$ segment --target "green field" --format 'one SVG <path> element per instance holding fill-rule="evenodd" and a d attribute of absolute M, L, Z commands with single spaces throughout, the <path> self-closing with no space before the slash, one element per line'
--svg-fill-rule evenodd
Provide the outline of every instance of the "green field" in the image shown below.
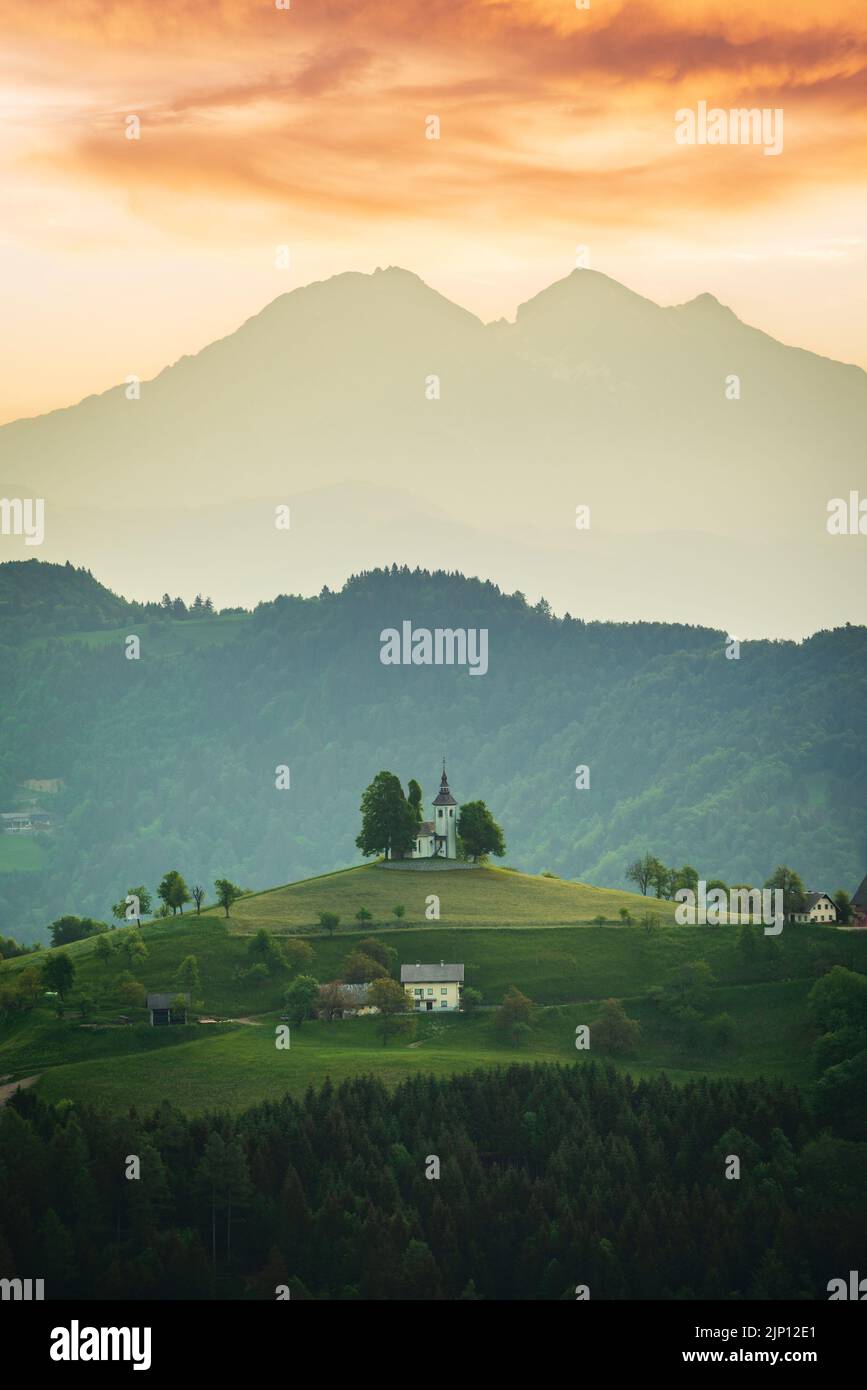
<path fill-rule="evenodd" d="M 58 1020 L 48 1002 L 0 1022 L 0 1076 L 13 1080 L 38 1075 L 37 1090 L 49 1098 L 94 1099 L 120 1109 L 168 1099 L 190 1111 L 242 1107 L 258 1100 L 368 1072 L 392 1084 L 414 1069 L 440 1075 L 519 1060 L 582 1062 L 587 1057 L 573 1046 L 576 1024 L 593 1021 L 604 998 L 622 998 L 643 1029 L 636 1052 L 616 1063 L 638 1077 L 664 1069 L 676 1082 L 700 1075 L 774 1076 L 807 1087 L 813 1082 L 805 1000 L 818 973 L 836 963 L 867 971 L 867 935 L 811 926 L 788 927 L 778 939 L 758 937 L 760 983 L 751 983 L 735 927 L 587 926 L 585 914 L 603 897 L 614 902 L 631 896 L 497 870 L 401 873 L 371 867 L 334 874 L 239 901 L 229 920 L 213 911 L 157 921 L 141 929 L 149 954 L 133 971 L 148 990 L 173 992 L 177 967 L 187 954 L 198 958 L 205 1012 L 233 1022 L 151 1030 L 143 1010 L 125 1010 L 136 1022 L 120 1027 L 110 984 L 126 960 L 104 967 L 96 957 L 93 938 L 66 948 L 76 967 L 75 990 L 85 986 L 96 996 L 95 1027 L 83 1027 L 76 1016 Z M 293 1030 L 290 1051 L 277 1050 L 274 1030 L 289 974 L 256 982 L 244 978 L 252 930 L 261 924 L 303 932 L 315 955 L 305 971 L 323 982 L 339 976 L 346 956 L 363 936 L 375 933 L 397 951 L 397 962 L 459 960 L 488 1007 L 475 1014 L 417 1018 L 417 1037 L 381 1045 L 374 1019 L 348 1019 L 330 1024 L 312 1020 Z M 715 977 L 707 1016 L 729 1014 L 734 1038 L 724 1047 L 707 1035 L 687 1048 L 648 991 L 667 982 L 677 965 L 706 960 Z M 443 908 L 441 923 L 393 926 L 340 929 L 331 937 L 312 927 L 316 911 L 326 904 L 348 921 L 362 902 L 376 916 L 395 900 L 410 904 L 430 888 L 438 890 Z M 519 987 L 538 1006 L 532 1034 L 519 1048 L 497 1031 L 493 1010 L 511 984 Z M 2 964 L 0 980 L 33 964 L 32 955 Z M 569 907 L 575 914 L 573 926 L 555 925 Z"/>
<path fill-rule="evenodd" d="M 47 852 L 43 843 L 45 836 L 0 833 L 0 872 L 27 871 L 43 870 L 46 866 Z"/>
<path fill-rule="evenodd" d="M 248 931 L 263 926 L 276 932 L 315 929 L 320 910 L 338 913 L 343 928 L 355 928 L 355 913 L 364 906 L 373 914 L 375 927 L 398 925 L 392 909 L 398 904 L 407 908 L 404 923 L 426 924 L 426 898 L 433 894 L 440 898 L 440 927 L 511 927 L 586 924 L 599 914 L 615 924 L 623 907 L 637 919 L 648 910 L 658 913 L 664 922 L 674 921 L 674 903 L 645 898 L 638 894 L 491 867 L 426 871 L 370 865 L 325 875 L 243 898 L 232 909 L 233 928 Z"/>
<path fill-rule="evenodd" d="M 518 1049 L 500 1035 L 491 1013 L 418 1019 L 415 1041 L 381 1044 L 372 1018 L 348 1019 L 330 1024 L 314 1020 L 292 1030 L 290 1049 L 279 1051 L 275 1045 L 276 1014 L 247 1025 L 146 1031 L 152 1041 L 134 1046 L 142 1028 L 119 1031 L 124 1051 L 109 1051 L 111 1034 L 89 1035 L 88 1044 L 96 1056 L 65 1061 L 42 1072 L 36 1090 L 47 1099 L 91 1100 L 96 1096 L 109 1107 L 123 1112 L 132 1103 L 145 1108 L 167 1100 L 191 1114 L 218 1109 L 241 1110 L 254 1103 L 289 1092 L 297 1096 L 329 1079 L 335 1084 L 357 1074 L 372 1075 L 391 1087 L 415 1069 L 442 1076 L 483 1066 L 496 1066 L 518 1061 L 545 1061 L 582 1064 L 592 1054 L 575 1050 L 575 1027 L 595 1019 L 599 1005 L 595 1003 L 540 1009 L 530 1040 Z M 719 1006 L 730 1013 L 736 1028 L 732 1046 L 690 1059 L 680 1046 L 664 1036 L 653 1007 L 630 1000 L 629 1012 L 642 1021 L 643 1039 L 634 1056 L 617 1060 L 617 1065 L 638 1078 L 664 1070 L 678 1083 L 703 1075 L 773 1076 L 797 1084 L 809 1080 L 809 1044 L 803 1025 L 807 981 L 768 986 L 750 986 L 720 991 Z"/>

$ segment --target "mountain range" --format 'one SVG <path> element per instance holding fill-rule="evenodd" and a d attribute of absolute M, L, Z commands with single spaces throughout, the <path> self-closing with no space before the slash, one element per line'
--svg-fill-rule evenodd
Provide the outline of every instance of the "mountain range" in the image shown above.
<path fill-rule="evenodd" d="M 867 483 L 862 459 L 867 413 L 867 375 L 862 371 L 776 342 L 706 294 L 676 307 L 660 307 L 595 270 L 577 270 L 521 306 L 514 322 L 483 323 L 404 270 L 389 267 L 369 275 L 349 272 L 280 296 L 235 332 L 133 389 L 125 384 L 136 364 L 118 364 L 118 386 L 77 405 L 0 428 L 0 474 L 4 495 L 45 497 L 47 538 L 38 552 L 13 536 L 0 537 L 0 557 L 71 561 L 95 569 L 110 586 L 141 600 L 157 592 L 210 593 L 219 604 L 253 604 L 278 592 L 311 594 L 383 563 L 462 570 L 586 618 L 663 620 L 708 625 L 741 637 L 796 636 L 867 617 L 867 543 L 855 536 L 828 535 L 827 502 Z M 276 528 L 275 509 L 290 507 L 291 529 Z M 590 507 L 590 529 L 576 528 L 578 506 Z"/>
<path fill-rule="evenodd" d="M 312 598 L 281 596 L 249 612 L 181 619 L 126 603 L 79 569 L 34 562 L 0 565 L 0 801 L 8 812 L 35 798 L 52 815 L 53 829 L 41 836 L 0 836 L 0 934 L 32 940 L 62 911 L 105 917 L 132 884 L 154 886 L 171 867 L 210 890 L 219 876 L 256 891 L 357 863 L 360 794 L 381 768 L 420 782 L 428 816 L 445 755 L 452 791 L 460 804 L 482 798 L 505 831 L 507 866 L 613 888 L 628 887 L 626 865 L 649 850 L 669 865 L 691 864 L 705 879 L 760 885 L 780 863 L 796 869 L 809 889 L 853 891 L 865 873 L 864 783 L 867 770 L 867 629 L 843 626 L 801 642 L 745 642 L 730 660 L 723 631 L 673 624 L 585 622 L 455 573 L 380 568 Z M 420 628 L 478 628 L 488 632 L 488 670 L 474 680 L 463 665 L 383 665 L 381 632 L 409 620 Z M 127 659 L 129 635 L 141 641 L 137 659 Z M 288 786 L 277 786 L 279 769 L 289 768 Z"/>

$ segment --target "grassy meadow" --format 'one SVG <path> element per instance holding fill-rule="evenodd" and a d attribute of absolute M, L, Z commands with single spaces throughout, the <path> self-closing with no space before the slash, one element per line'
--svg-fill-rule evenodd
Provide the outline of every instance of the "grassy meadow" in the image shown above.
<path fill-rule="evenodd" d="M 675 1082 L 699 1075 L 774 1076 L 809 1088 L 812 1082 L 806 1000 L 818 971 L 836 963 L 867 970 L 867 936 L 814 926 L 787 927 L 778 939 L 757 936 L 756 958 L 749 967 L 738 945 L 739 928 L 672 926 L 671 903 L 494 869 L 405 872 L 369 867 L 333 874 L 242 899 L 227 918 L 217 909 L 159 920 L 141 928 L 148 955 L 131 969 L 148 991 L 174 992 L 176 971 L 184 957 L 195 955 L 202 982 L 203 1012 L 222 1021 L 152 1030 L 145 1009 L 119 1008 L 112 987 L 127 958 L 100 963 L 93 938 L 65 947 L 77 970 L 69 1014 L 59 1020 L 49 999 L 0 1023 L 0 1081 L 37 1077 L 37 1091 L 49 1098 L 92 1099 L 121 1110 L 168 1100 L 191 1112 L 230 1108 L 363 1073 L 393 1084 L 414 1069 L 439 1075 L 522 1060 L 581 1064 L 589 1054 L 575 1049 L 575 1028 L 594 1021 L 605 998 L 621 998 L 643 1031 L 636 1050 L 615 1064 L 639 1078 L 665 1070 Z M 275 1047 L 275 1028 L 291 972 L 258 980 L 245 977 L 252 933 L 262 925 L 279 935 L 303 935 L 314 955 L 304 970 L 322 982 L 339 977 L 346 957 L 365 935 L 376 934 L 397 952 L 397 962 L 454 960 L 465 964 L 466 983 L 481 991 L 484 1007 L 473 1014 L 419 1016 L 413 1036 L 382 1044 L 372 1017 L 293 1026 L 290 1050 Z M 731 1039 L 721 1045 L 707 1029 L 689 1043 L 676 1034 L 652 994 L 681 964 L 705 960 L 714 976 L 707 1016 L 729 1015 Z M 532 1032 L 518 1047 L 496 1027 L 494 1008 L 514 984 L 538 1006 Z M 625 900 L 636 920 L 634 926 L 587 925 L 597 910 L 611 919 Z M 93 994 L 96 1009 L 85 1024 L 77 1015 L 74 996 L 81 988 Z M 320 909 L 337 911 L 343 922 L 332 936 L 313 924 Z M 441 922 L 424 920 L 424 897 L 435 890 L 441 898 Z M 0 978 L 33 965 L 33 955 L 3 963 Z M 647 931 L 637 920 L 650 907 L 667 923 Z M 362 904 L 375 919 L 360 930 L 352 919 Z M 389 911 L 396 901 L 407 906 L 407 917 L 400 925 Z M 134 1022 L 119 1024 L 121 1012 Z"/>
<path fill-rule="evenodd" d="M 263 926 L 275 932 L 306 931 L 317 927 L 319 911 L 333 911 L 341 917 L 341 928 L 356 927 L 355 914 L 362 906 L 372 913 L 376 928 L 398 925 L 392 911 L 397 904 L 406 908 L 405 924 L 427 925 L 426 900 L 431 894 L 440 897 L 440 927 L 534 927 L 589 924 L 598 914 L 617 924 L 621 907 L 627 909 L 636 919 L 647 910 L 656 911 L 664 922 L 674 922 L 674 903 L 645 898 L 638 894 L 493 867 L 446 870 L 419 870 L 388 868 L 375 864 L 324 875 L 242 898 L 231 911 L 234 930 L 251 931 Z"/>
<path fill-rule="evenodd" d="M 595 1020 L 600 1001 L 540 1009 L 527 1045 L 516 1047 L 497 1029 L 492 1012 L 417 1018 L 415 1038 L 382 1045 L 373 1018 L 307 1022 L 292 1029 L 289 1049 L 275 1047 L 276 1014 L 261 1016 L 250 1024 L 146 1030 L 150 1037 L 136 1047 L 139 1027 L 90 1037 L 91 1058 L 82 1057 L 80 1046 L 64 1061 L 43 1071 L 36 1090 L 47 1099 L 100 1100 L 112 1109 L 146 1108 L 166 1100 L 188 1113 L 244 1109 L 251 1104 L 289 1092 L 297 1096 L 329 1079 L 333 1085 L 358 1074 L 372 1075 L 391 1087 L 418 1069 L 437 1076 L 522 1061 L 546 1061 L 582 1065 L 592 1054 L 575 1049 L 575 1026 Z M 774 1076 L 797 1085 L 809 1083 L 809 1038 L 804 1027 L 804 1005 L 810 982 L 798 981 L 720 990 L 719 1006 L 730 1014 L 736 1030 L 732 1045 L 687 1056 L 682 1045 L 667 1038 L 657 1009 L 628 1000 L 628 1012 L 641 1021 L 643 1037 L 636 1055 L 615 1061 L 617 1066 L 639 1079 L 665 1070 L 675 1083 L 705 1075 Z M 114 1035 L 123 1051 L 115 1050 Z"/>

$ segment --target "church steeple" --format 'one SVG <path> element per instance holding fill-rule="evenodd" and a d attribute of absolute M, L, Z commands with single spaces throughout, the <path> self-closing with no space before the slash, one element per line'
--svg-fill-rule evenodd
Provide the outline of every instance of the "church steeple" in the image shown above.
<path fill-rule="evenodd" d="M 445 759 L 443 759 L 443 767 L 439 792 L 433 803 L 434 806 L 455 806 L 457 803 L 450 790 L 447 778 L 445 763 Z"/>

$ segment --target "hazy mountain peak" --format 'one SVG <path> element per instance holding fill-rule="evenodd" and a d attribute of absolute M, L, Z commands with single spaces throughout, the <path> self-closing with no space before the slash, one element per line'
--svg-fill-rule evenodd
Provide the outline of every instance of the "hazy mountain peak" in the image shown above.
<path fill-rule="evenodd" d="M 576 268 L 567 276 L 553 283 L 519 306 L 515 320 L 520 323 L 539 313 L 548 314 L 563 312 L 583 314 L 603 312 L 614 313 L 638 309 L 658 311 L 659 306 L 645 297 L 629 289 L 618 281 L 600 271 Z"/>
<path fill-rule="evenodd" d="M 733 310 L 723 304 L 712 294 L 708 292 L 704 292 L 680 305 L 670 306 L 680 312 L 689 312 L 708 317 L 715 315 L 723 318 L 740 322 Z"/>

